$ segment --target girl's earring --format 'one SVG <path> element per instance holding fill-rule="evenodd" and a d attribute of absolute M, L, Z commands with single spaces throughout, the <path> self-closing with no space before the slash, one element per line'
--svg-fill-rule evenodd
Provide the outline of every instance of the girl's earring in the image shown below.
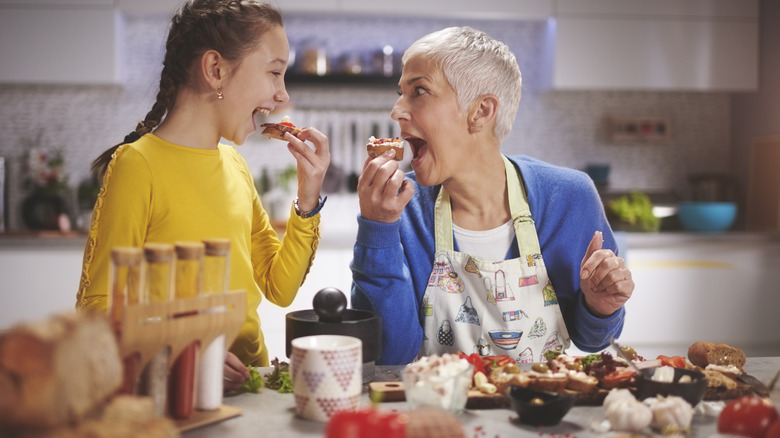
<path fill-rule="evenodd" d="M 218 100 L 223 100 L 224 98 L 222 88 L 220 85 L 217 90 L 217 96 Z"/>

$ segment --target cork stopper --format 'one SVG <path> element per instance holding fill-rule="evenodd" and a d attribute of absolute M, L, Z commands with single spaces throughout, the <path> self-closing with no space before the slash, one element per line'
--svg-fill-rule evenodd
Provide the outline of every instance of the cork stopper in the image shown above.
<path fill-rule="evenodd" d="M 212 239 L 204 239 L 203 243 L 205 247 L 205 254 L 208 256 L 220 256 L 227 255 L 229 252 L 231 243 L 229 239 L 214 238 Z"/>
<path fill-rule="evenodd" d="M 147 243 L 143 245 L 143 250 L 145 258 L 148 263 L 164 263 L 169 262 L 173 259 L 174 249 L 173 245 L 160 243 Z"/>
<path fill-rule="evenodd" d="M 177 258 L 183 260 L 193 260 L 200 259 L 204 256 L 205 246 L 202 242 L 176 242 L 174 245 Z"/>
<path fill-rule="evenodd" d="M 115 265 L 126 266 L 139 266 L 143 258 L 142 251 L 140 248 L 130 247 L 116 247 L 111 250 L 111 257 L 112 261 Z"/>

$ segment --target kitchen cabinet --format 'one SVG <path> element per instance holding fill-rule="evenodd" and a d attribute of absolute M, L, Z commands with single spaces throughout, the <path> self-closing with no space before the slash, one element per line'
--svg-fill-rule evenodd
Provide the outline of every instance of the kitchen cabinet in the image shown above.
<path fill-rule="evenodd" d="M 740 347 L 750 356 L 780 355 L 780 294 L 777 286 L 780 282 L 780 235 L 763 233 L 696 234 L 690 233 L 628 233 L 626 259 L 635 283 L 635 290 L 626 305 L 626 318 L 621 340 L 625 344 L 633 346 L 639 353 L 654 358 L 657 354 L 686 355 L 688 347 L 695 341 L 721 342 Z"/>
<path fill-rule="evenodd" d="M 343 13 L 359 14 L 410 15 L 417 17 L 463 17 L 475 19 L 544 19 L 550 17 L 553 12 L 553 0 L 485 0 L 477 2 L 469 0 L 453 0 L 442 2 L 411 0 L 397 0 L 392 2 L 380 1 L 352 0 L 340 0 L 340 8 Z"/>
<path fill-rule="evenodd" d="M 116 84 L 120 82 L 118 43 L 120 39 L 120 18 L 110 1 L 104 0 L 53 2 L 40 0 L 22 5 L 11 4 L 5 0 L 0 5 L 0 58 L 4 60 L 0 65 L 0 83 L 79 84 Z"/>
<path fill-rule="evenodd" d="M 557 89 L 670 90 L 753 91 L 758 90 L 758 0 L 739 2 L 717 0 L 644 2 L 637 0 L 625 1 L 603 0 L 562 0 L 557 3 L 555 30 L 555 43 L 552 86 Z"/>
<path fill-rule="evenodd" d="M 2 281 L 0 288 L 0 330 L 21 322 L 41 319 L 52 314 L 74 311 L 76 302 L 76 295 L 80 279 L 84 245 L 84 239 L 67 239 L 51 245 L 40 242 L 24 242 L 20 244 L 9 244 L 4 236 L 0 246 L 0 277 Z"/>

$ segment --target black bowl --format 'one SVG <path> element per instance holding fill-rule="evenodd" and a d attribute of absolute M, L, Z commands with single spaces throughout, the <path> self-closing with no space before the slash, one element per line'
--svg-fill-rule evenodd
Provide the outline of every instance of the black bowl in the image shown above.
<path fill-rule="evenodd" d="M 706 380 L 704 374 L 700 371 L 681 368 L 674 368 L 674 373 L 673 382 L 663 382 L 651 380 L 657 367 L 653 367 L 640 370 L 636 377 L 637 388 L 636 395 L 639 400 L 643 400 L 650 397 L 661 396 L 678 396 L 684 399 L 692 406 L 696 406 L 702 399 L 706 390 Z M 690 377 L 692 381 L 680 383 L 679 379 L 686 375 Z"/>
<path fill-rule="evenodd" d="M 525 424 L 536 426 L 549 426 L 558 424 L 575 403 L 575 399 L 574 395 L 556 393 L 536 390 L 518 386 L 511 386 L 508 392 L 508 395 L 512 409 L 517 413 L 521 422 Z M 530 402 L 535 399 L 539 399 L 543 402 L 540 404 Z"/>

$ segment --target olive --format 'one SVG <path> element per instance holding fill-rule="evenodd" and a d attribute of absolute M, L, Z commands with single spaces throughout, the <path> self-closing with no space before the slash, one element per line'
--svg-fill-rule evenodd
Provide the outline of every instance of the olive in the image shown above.
<path fill-rule="evenodd" d="M 628 359 L 632 360 L 636 359 L 637 355 L 635 350 L 632 347 L 628 346 L 622 346 L 620 347 L 622 351 Z"/>
<path fill-rule="evenodd" d="M 544 400 L 540 399 L 542 398 L 535 397 L 529 401 L 529 405 L 538 406 L 544 405 Z"/>
<path fill-rule="evenodd" d="M 532 370 L 539 373 L 545 373 L 549 372 L 549 368 L 547 364 L 541 363 L 536 363 L 532 365 Z"/>

